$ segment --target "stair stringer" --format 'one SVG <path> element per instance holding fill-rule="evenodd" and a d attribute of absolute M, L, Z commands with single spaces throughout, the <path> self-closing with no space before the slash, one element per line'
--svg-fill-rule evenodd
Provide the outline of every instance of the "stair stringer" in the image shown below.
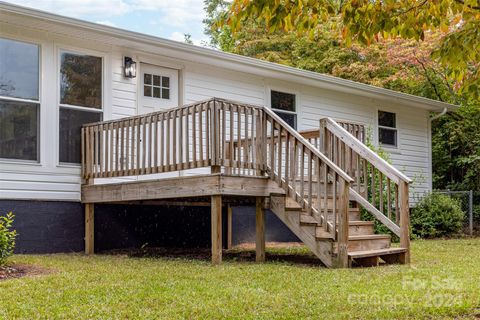
<path fill-rule="evenodd" d="M 300 214 L 287 213 L 285 209 L 286 197 L 284 196 L 272 196 L 270 198 L 270 210 L 298 237 L 321 261 L 326 267 L 330 268 L 334 267 L 333 250 L 333 241 L 328 239 L 324 240 L 317 240 L 315 237 L 315 233 L 312 234 L 303 229 L 300 223 Z"/>

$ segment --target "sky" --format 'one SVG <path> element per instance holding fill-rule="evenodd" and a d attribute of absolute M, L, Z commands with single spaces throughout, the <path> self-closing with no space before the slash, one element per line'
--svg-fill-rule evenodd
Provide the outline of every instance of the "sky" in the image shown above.
<path fill-rule="evenodd" d="M 208 37 L 203 34 L 203 26 L 202 21 L 205 16 L 203 8 L 203 0 L 2 0 L 10 3 L 33 8 L 57 14 L 103 24 L 124 29 L 161 37 L 178 41 L 184 41 L 184 34 L 190 34 L 193 41 L 196 45 L 201 45 L 203 41 L 207 41 Z"/>

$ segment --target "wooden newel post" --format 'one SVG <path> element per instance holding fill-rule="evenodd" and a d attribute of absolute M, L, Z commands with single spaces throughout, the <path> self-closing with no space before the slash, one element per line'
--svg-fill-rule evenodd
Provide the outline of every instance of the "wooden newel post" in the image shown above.
<path fill-rule="evenodd" d="M 401 181 L 399 185 L 399 199 L 400 221 L 400 247 L 407 249 L 402 262 L 400 263 L 406 264 L 410 264 L 410 234 L 409 230 L 410 224 L 409 199 L 409 186 L 407 182 Z"/>
<path fill-rule="evenodd" d="M 255 149 L 256 159 L 256 165 L 257 169 L 255 174 L 262 177 L 265 173 L 266 162 L 265 164 L 267 146 L 266 145 L 266 122 L 264 116 L 263 110 L 255 110 L 256 114 L 255 146 L 256 150 Z"/>
<path fill-rule="evenodd" d="M 348 206 L 349 208 L 349 191 L 350 187 L 348 182 L 340 178 L 338 182 L 339 183 L 338 202 L 338 224 L 337 222 L 338 229 L 337 236 L 338 254 L 335 268 L 346 268 L 349 266 L 348 251 L 349 225 Z"/>
<path fill-rule="evenodd" d="M 320 119 L 319 130 L 319 140 L 320 152 L 324 154 L 326 154 L 326 120 L 324 119 Z"/>
<path fill-rule="evenodd" d="M 265 262 L 265 208 L 264 210 L 265 205 L 263 197 L 257 197 L 256 200 L 256 262 Z"/>
<path fill-rule="evenodd" d="M 211 198 L 211 240 L 212 262 L 214 264 L 220 264 L 222 261 L 222 195 L 212 195 Z"/>

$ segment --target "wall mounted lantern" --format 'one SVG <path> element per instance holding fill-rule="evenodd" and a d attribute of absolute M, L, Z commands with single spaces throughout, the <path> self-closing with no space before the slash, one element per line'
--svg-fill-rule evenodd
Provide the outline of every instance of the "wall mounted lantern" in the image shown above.
<path fill-rule="evenodd" d="M 124 57 L 124 76 L 127 78 L 135 78 L 136 76 L 136 62 L 130 57 Z"/>

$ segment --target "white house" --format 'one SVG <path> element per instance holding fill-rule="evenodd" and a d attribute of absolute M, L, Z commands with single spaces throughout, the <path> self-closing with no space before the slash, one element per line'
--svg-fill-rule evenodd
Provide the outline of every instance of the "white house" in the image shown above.
<path fill-rule="evenodd" d="M 319 129 L 319 118 L 330 117 L 339 121 L 363 125 L 370 132 L 372 141 L 389 153 L 393 165 L 413 180 L 410 191 L 411 203 L 417 197 L 432 189 L 430 114 L 455 109 L 454 105 L 396 92 L 334 77 L 236 55 L 70 18 L 0 2 L 0 211 L 12 210 L 16 212 L 20 235 L 19 246 L 31 251 L 45 251 L 39 243 L 62 241 L 72 236 L 67 231 L 67 220 L 58 219 L 59 215 L 68 216 L 77 224 L 82 224 L 80 160 L 80 128 L 82 124 L 104 120 L 112 120 L 171 108 L 214 97 L 222 98 L 270 108 L 297 130 Z M 124 68 L 131 60 L 136 64 L 136 77 L 126 77 Z M 76 242 L 66 249 L 78 250 L 80 245 Z M 58 251 L 65 250 L 65 245 L 58 244 Z"/>

